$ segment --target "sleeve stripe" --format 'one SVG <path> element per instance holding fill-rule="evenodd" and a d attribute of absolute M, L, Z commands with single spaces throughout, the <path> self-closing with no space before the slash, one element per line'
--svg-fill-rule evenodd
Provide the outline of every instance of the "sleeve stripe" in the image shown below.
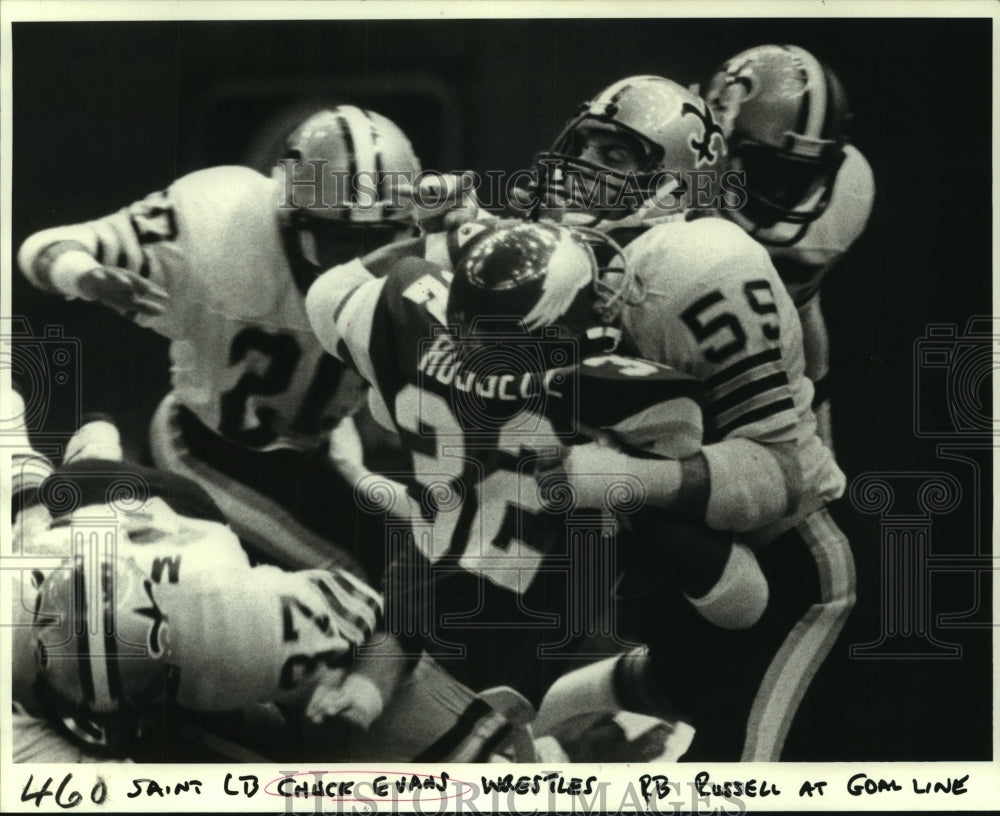
<path fill-rule="evenodd" d="M 794 397 L 790 395 L 790 389 L 772 389 L 764 393 L 748 399 L 737 406 L 721 413 L 711 419 L 709 426 L 715 428 L 728 425 L 739 417 L 752 411 L 786 397 L 792 398 L 794 403 Z"/>
<path fill-rule="evenodd" d="M 348 627 L 355 629 L 351 639 L 357 641 L 365 641 L 371 638 L 374 626 L 374 620 L 372 616 L 362 614 L 357 610 L 348 608 L 346 598 L 340 598 L 329 585 L 322 581 L 316 581 L 315 584 L 324 597 L 330 610 L 335 614 L 342 630 Z"/>
<path fill-rule="evenodd" d="M 705 407 L 706 417 L 710 420 L 716 420 L 725 412 L 752 398 L 771 390 L 789 386 L 787 374 L 783 371 L 774 374 L 754 380 L 717 399 L 709 401 Z"/>
<path fill-rule="evenodd" d="M 732 379 L 740 375 L 766 363 L 781 361 L 781 350 L 777 346 L 739 361 L 706 379 L 704 385 L 706 391 L 710 391 L 722 385 Z"/>
<path fill-rule="evenodd" d="M 95 258 L 103 265 L 109 263 L 114 253 L 123 251 L 123 241 L 120 237 L 118 231 L 106 220 L 100 220 L 93 223 L 96 246 Z M 130 240 L 127 232 L 125 240 Z"/>
<path fill-rule="evenodd" d="M 335 310 L 333 316 L 333 321 L 335 325 L 338 321 L 341 314 L 350 300 L 360 287 L 364 285 L 367 281 L 354 286 L 342 297 Z"/>
<path fill-rule="evenodd" d="M 794 412 L 794 401 L 790 398 L 785 398 L 770 403 L 759 408 L 742 413 L 738 417 L 727 424 L 716 429 L 716 437 L 723 438 L 738 428 L 780 413 L 786 410 Z M 788 425 L 795 425 L 795 419 L 793 415 Z"/>
<path fill-rule="evenodd" d="M 359 599 L 364 604 L 376 611 L 381 608 L 381 602 L 378 593 L 373 589 L 362 582 L 354 576 L 342 569 L 339 569 L 331 573 L 336 581 L 348 592 Z"/>
<path fill-rule="evenodd" d="M 491 709 L 488 703 L 478 697 L 474 698 L 458 718 L 453 726 L 449 729 L 434 743 L 412 760 L 416 763 L 434 761 L 442 757 L 449 757 L 474 730 L 482 718 L 491 713 Z"/>
<path fill-rule="evenodd" d="M 703 402 L 708 403 L 715 402 L 733 392 L 755 381 L 783 372 L 788 374 L 782 361 L 764 363 L 750 371 L 739 374 L 706 394 Z"/>

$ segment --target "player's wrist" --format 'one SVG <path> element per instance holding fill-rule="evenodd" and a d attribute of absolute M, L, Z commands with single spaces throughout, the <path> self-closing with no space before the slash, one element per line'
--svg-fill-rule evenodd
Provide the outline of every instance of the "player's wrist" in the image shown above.
<path fill-rule="evenodd" d="M 89 299 L 81 290 L 79 284 L 81 279 L 86 273 L 101 269 L 101 265 L 91 254 L 83 244 L 75 241 L 61 241 L 49 245 L 40 252 L 34 263 L 34 271 L 37 278 L 46 283 L 52 289 L 70 298 L 80 298 Z"/>
<path fill-rule="evenodd" d="M 641 479 L 647 493 L 647 504 L 653 507 L 678 513 L 686 517 L 704 521 L 710 490 L 710 482 L 708 465 L 703 453 L 699 453 L 683 459 L 632 459 L 637 477 Z"/>

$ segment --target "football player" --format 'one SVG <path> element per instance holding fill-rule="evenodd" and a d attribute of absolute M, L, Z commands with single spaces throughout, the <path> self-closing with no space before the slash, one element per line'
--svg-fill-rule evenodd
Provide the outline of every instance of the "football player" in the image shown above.
<path fill-rule="evenodd" d="M 356 511 L 352 486 L 330 467 L 329 430 L 359 405 L 361 380 L 325 353 L 310 330 L 304 307 L 305 292 L 320 271 L 416 232 L 414 199 L 401 191 L 421 170 L 407 136 L 385 116 L 347 105 L 310 115 L 288 138 L 286 153 L 270 179 L 244 166 L 215 167 L 194 172 L 114 214 L 87 223 L 45 230 L 28 238 L 18 252 L 19 267 L 35 286 L 68 297 L 98 301 L 171 339 L 172 391 L 161 403 L 151 424 L 151 446 L 155 465 L 195 480 L 211 494 L 246 544 L 265 557 L 296 569 L 335 561 L 355 567 L 359 562 L 380 573 L 380 557 L 366 542 L 381 539 L 381 518 Z"/>
<path fill-rule="evenodd" d="M 371 383 L 379 417 L 397 429 L 413 455 L 413 473 L 408 475 L 413 540 L 391 563 L 386 582 L 387 615 L 412 627 L 402 641 L 422 656 L 365 738 L 354 745 L 371 758 L 484 761 L 509 739 L 524 746 L 524 730 L 547 687 L 562 668 L 555 646 L 572 644 L 573 609 L 609 592 L 616 573 L 611 565 L 602 572 L 568 530 L 582 526 L 604 541 L 609 535 L 603 515 L 576 515 L 585 508 L 606 511 L 618 489 L 636 504 L 623 515 L 660 502 L 660 456 L 688 457 L 699 449 L 703 429 L 691 379 L 668 367 L 616 354 L 623 306 L 641 296 L 613 243 L 601 235 L 542 224 L 504 222 L 494 226 L 471 224 L 460 228 L 461 258 L 453 275 L 417 257 L 399 258 L 381 278 L 372 276 L 373 259 L 361 259 L 326 272 L 309 292 L 306 309 L 323 346 L 355 367 Z M 763 610 L 766 587 L 752 555 L 727 534 L 714 542 L 703 541 L 704 559 L 692 558 L 685 571 L 686 601 L 709 619 L 735 615 L 749 622 Z M 740 603 L 712 587 L 735 572 L 742 574 Z M 633 447 L 651 452 L 641 459 L 623 452 Z M 600 577 L 591 586 L 583 578 L 592 567 Z M 610 542 L 600 556 L 603 564 L 615 549 Z M 334 695 L 333 712 L 343 703 L 341 695 Z"/>
<path fill-rule="evenodd" d="M 258 705 L 263 701 L 304 702 L 318 676 L 349 666 L 355 647 L 369 640 L 381 617 L 381 597 L 349 572 L 338 568 L 287 572 L 273 566 L 253 566 L 220 510 L 202 488 L 184 477 L 122 462 L 117 429 L 104 420 L 86 423 L 70 441 L 58 469 L 26 448 L 14 457 L 14 471 L 29 475 L 15 484 L 24 495 L 15 495 L 14 554 L 32 562 L 32 568 L 13 572 L 13 740 L 15 761 L 77 761 L 98 757 L 190 761 L 184 747 L 228 745 L 199 727 L 208 720 L 259 744 L 268 737 L 252 733 L 235 712 L 254 713 L 253 729 L 267 725 L 269 735 L 283 733 L 279 715 Z M 290 749 L 291 741 L 269 745 L 272 757 Z M 228 758 L 245 759 L 250 753 L 237 748 Z"/>
<path fill-rule="evenodd" d="M 828 372 L 829 341 L 820 301 L 820 287 L 825 276 L 864 231 L 875 198 L 873 172 L 861 152 L 848 142 L 849 107 L 845 91 L 833 71 L 807 51 L 795 46 L 766 45 L 744 51 L 724 63 L 709 82 L 705 96 L 729 143 L 729 167 L 745 173 L 746 202 L 742 207 L 725 210 L 727 215 L 767 248 L 773 263 L 798 310 L 803 328 L 806 373 L 815 387 L 813 402 L 822 439 L 831 446 Z"/>
<path fill-rule="evenodd" d="M 645 294 L 641 302 L 626 304 L 622 314 L 626 339 L 639 355 L 689 374 L 704 385 L 705 444 L 693 457 L 666 464 L 659 482 L 666 508 L 694 513 L 712 529 L 740 532 L 753 544 L 771 590 L 763 618 L 746 631 L 712 627 L 677 601 L 677 593 L 656 591 L 658 548 L 649 545 L 622 591 L 632 596 L 650 651 L 598 667 L 604 676 L 581 678 L 584 687 L 613 687 L 626 708 L 687 716 L 696 728 L 690 759 L 766 761 L 779 758 L 790 723 L 809 682 L 829 651 L 855 601 L 853 559 L 847 542 L 824 507 L 843 493 L 845 478 L 816 432 L 812 385 L 804 373 L 801 327 L 796 310 L 765 249 L 730 220 L 702 216 L 717 207 L 726 161 L 726 139 L 705 102 L 688 90 L 662 77 L 638 76 L 618 81 L 586 104 L 568 124 L 553 150 L 541 155 L 537 215 L 591 224 L 622 241 Z M 677 656 L 712 652 L 739 667 L 736 676 L 678 666 Z M 577 467 L 571 448 L 567 467 Z"/>

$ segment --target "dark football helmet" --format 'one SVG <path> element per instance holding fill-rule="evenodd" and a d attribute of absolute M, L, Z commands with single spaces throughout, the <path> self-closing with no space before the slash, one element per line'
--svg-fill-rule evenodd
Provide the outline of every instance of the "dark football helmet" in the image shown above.
<path fill-rule="evenodd" d="M 642 289 L 621 249 L 613 240 L 596 230 L 543 223 L 506 221 L 472 231 L 459 251 L 449 294 L 447 313 L 449 323 L 459 325 L 471 337 L 488 332 L 498 322 L 517 321 L 528 334 L 557 326 L 564 336 L 575 338 L 611 338 L 610 347 L 618 345 L 622 308 L 641 299 Z"/>

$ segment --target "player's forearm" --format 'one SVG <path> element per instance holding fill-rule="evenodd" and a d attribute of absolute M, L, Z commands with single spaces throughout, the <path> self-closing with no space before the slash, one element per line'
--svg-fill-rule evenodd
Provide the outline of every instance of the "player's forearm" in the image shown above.
<path fill-rule="evenodd" d="M 803 331 L 803 348 L 805 359 L 805 375 L 815 383 L 824 379 L 827 375 L 829 364 L 829 336 L 821 308 L 820 294 L 818 293 L 798 309 Z"/>
<path fill-rule="evenodd" d="M 800 500 L 801 485 L 800 470 L 793 442 L 767 445 L 746 439 L 734 438 L 704 447 L 699 454 L 681 460 L 636 458 L 606 446 L 590 445 L 572 448 L 564 466 L 580 506 L 606 507 L 617 511 L 616 503 L 629 504 L 635 496 L 643 496 L 648 505 L 703 521 L 713 529 L 746 532 L 779 520 L 794 512 Z"/>

